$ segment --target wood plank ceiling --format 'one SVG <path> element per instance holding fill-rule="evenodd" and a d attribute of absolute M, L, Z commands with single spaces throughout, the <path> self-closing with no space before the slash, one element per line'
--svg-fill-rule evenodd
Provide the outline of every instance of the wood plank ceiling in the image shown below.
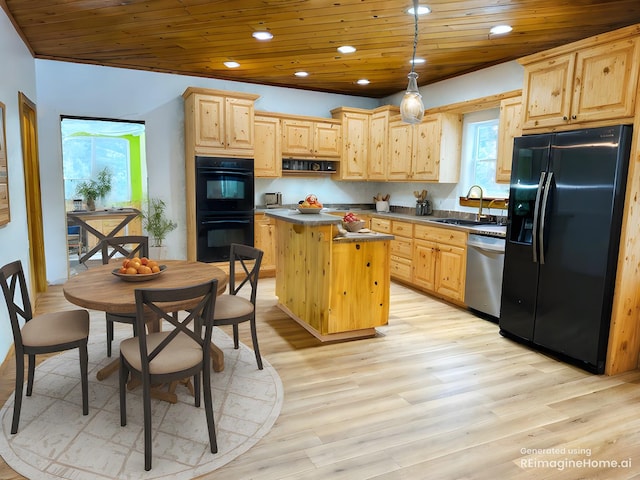
<path fill-rule="evenodd" d="M 0 0 L 2 6 L 31 50 L 35 58 L 94 64 L 240 81 L 380 98 L 406 89 L 413 44 L 413 17 L 405 12 L 412 4 L 412 0 L 241 0 L 227 1 L 191 0 Z M 420 0 L 421 5 L 428 5 L 433 13 L 420 17 L 417 56 L 427 62 L 416 66 L 420 85 L 429 84 L 628 25 L 640 23 L 640 2 L 636 0 L 597 1 L 525 0 Z M 490 35 L 489 28 L 500 24 L 510 24 L 514 31 L 504 35 Z M 271 41 L 256 41 L 251 34 L 262 29 L 275 35 Z M 335 49 L 342 45 L 352 45 L 358 49 L 354 54 L 341 54 Z M 240 62 L 240 68 L 228 69 L 223 63 L 230 60 Z M 300 69 L 310 73 L 304 79 L 293 75 Z M 364 78 L 371 82 L 361 86 L 355 82 Z"/>

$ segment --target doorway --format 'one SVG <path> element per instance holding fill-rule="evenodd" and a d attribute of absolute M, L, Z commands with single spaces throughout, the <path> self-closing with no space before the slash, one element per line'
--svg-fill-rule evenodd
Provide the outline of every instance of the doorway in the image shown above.
<path fill-rule="evenodd" d="M 86 200 L 78 192 L 78 186 L 97 179 L 106 168 L 111 178 L 111 190 L 102 198 L 96 199 L 95 210 L 116 210 L 124 208 L 134 208 L 141 210 L 143 202 L 147 194 L 147 174 L 145 148 L 145 123 L 112 119 L 61 116 L 61 126 L 65 211 L 79 211 L 88 209 Z M 70 275 L 85 268 L 92 263 L 101 263 L 100 253 L 80 267 L 79 258 L 94 247 L 98 241 L 96 237 L 78 227 L 67 226 L 68 242 L 68 262 Z M 129 223 L 121 234 L 142 235 L 141 219 L 137 218 Z M 91 226 L 97 230 L 106 234 L 114 227 L 108 220 L 91 221 Z"/>

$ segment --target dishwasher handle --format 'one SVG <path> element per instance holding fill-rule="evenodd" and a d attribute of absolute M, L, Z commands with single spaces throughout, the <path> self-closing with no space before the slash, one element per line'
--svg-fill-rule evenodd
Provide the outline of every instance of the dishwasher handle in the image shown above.
<path fill-rule="evenodd" d="M 467 242 L 467 246 L 483 250 L 503 253 L 505 250 L 505 242 L 502 238 L 498 241 L 493 242 L 489 242 L 478 239 L 474 239 L 470 236 Z"/>

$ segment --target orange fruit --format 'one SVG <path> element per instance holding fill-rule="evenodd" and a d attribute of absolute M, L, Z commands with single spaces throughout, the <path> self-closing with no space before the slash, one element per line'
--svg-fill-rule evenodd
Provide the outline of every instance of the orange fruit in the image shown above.
<path fill-rule="evenodd" d="M 154 265 L 151 269 L 152 273 L 156 273 L 160 272 L 160 267 L 158 265 Z"/>
<path fill-rule="evenodd" d="M 137 269 L 132 267 L 127 267 L 129 268 L 126 268 L 125 274 L 137 274 Z"/>
<path fill-rule="evenodd" d="M 123 274 L 125 274 L 127 269 L 124 266 L 119 269 L 118 273 Z"/>
<path fill-rule="evenodd" d="M 157 267 L 158 265 L 158 263 L 156 261 L 150 260 L 149 261 L 147 264 L 148 267 L 153 268 L 154 266 Z"/>
<path fill-rule="evenodd" d="M 140 263 L 143 265 L 147 265 L 149 261 L 150 260 L 146 257 L 143 257 L 140 259 Z"/>
<path fill-rule="evenodd" d="M 122 263 L 123 268 L 129 267 L 128 266 L 130 262 L 130 260 L 128 259 L 124 259 Z"/>

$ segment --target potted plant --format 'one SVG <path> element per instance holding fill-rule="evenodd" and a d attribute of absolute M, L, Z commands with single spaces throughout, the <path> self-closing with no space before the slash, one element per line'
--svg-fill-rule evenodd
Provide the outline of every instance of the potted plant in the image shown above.
<path fill-rule="evenodd" d="M 111 187 L 112 174 L 109 169 L 106 167 L 97 174 L 97 179 L 93 179 L 79 183 L 76 188 L 76 193 L 84 198 L 86 202 L 88 210 L 93 211 L 95 210 L 95 200 L 99 198 L 102 199 L 111 191 L 112 185 Z"/>
<path fill-rule="evenodd" d="M 177 224 L 166 217 L 165 213 L 166 205 L 163 200 L 156 198 L 150 198 L 148 204 L 148 209 L 146 213 L 142 213 L 143 219 L 143 225 L 145 229 L 152 238 L 152 242 L 151 246 L 156 247 L 163 247 L 163 242 L 167 235 L 169 233 L 177 227 Z"/>

